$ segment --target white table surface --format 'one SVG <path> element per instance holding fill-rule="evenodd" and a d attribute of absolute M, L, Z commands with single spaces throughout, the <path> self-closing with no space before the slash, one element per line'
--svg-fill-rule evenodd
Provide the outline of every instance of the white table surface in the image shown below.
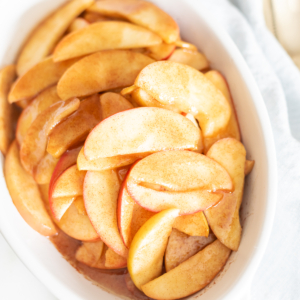
<path fill-rule="evenodd" d="M 3 237 L 0 232 L 0 299 L 7 300 L 17 300 L 21 299 L 28 300 L 26 299 L 35 300 L 57 300 L 39 281 L 24 265 L 16 255 L 7 243 Z"/>

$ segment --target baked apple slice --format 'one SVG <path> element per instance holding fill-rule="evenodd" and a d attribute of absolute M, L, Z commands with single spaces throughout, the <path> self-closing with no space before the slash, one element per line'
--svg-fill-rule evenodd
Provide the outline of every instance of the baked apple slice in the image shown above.
<path fill-rule="evenodd" d="M 69 100 L 57 102 L 41 113 L 37 117 L 28 130 L 21 146 L 20 155 L 21 161 L 23 166 L 27 172 L 33 175 L 34 169 L 46 153 L 47 140 L 50 133 L 54 126 L 66 117 L 79 108 L 80 102 L 78 99 L 69 99 Z"/>
<path fill-rule="evenodd" d="M 59 160 L 48 153 L 47 153 L 40 161 L 34 170 L 33 177 L 38 184 L 46 184 L 50 183 L 52 176 L 54 170 Z"/>
<path fill-rule="evenodd" d="M 204 74 L 207 79 L 208 79 L 222 92 L 231 108 L 232 112 L 227 126 L 222 129 L 219 133 L 212 137 L 208 137 L 204 139 L 205 153 L 208 151 L 211 146 L 217 141 L 223 138 L 231 137 L 236 139 L 240 141 L 241 138 L 239 126 L 233 102 L 227 81 L 221 73 L 214 70 L 212 70 Z"/>
<path fill-rule="evenodd" d="M 159 151 L 169 149 L 186 149 L 197 150 L 200 137 L 200 132 L 191 121 L 181 115 L 164 109 L 151 107 L 144 107 L 129 110 L 116 114 L 106 119 L 94 128 L 87 138 L 84 147 L 84 155 L 89 160 L 93 160 L 102 157 L 109 157 L 132 154 Z"/>
<path fill-rule="evenodd" d="M 226 126 L 230 118 L 231 112 L 231 108 L 223 94 L 199 71 L 189 66 L 170 61 L 158 61 L 147 66 L 141 71 L 135 81 L 134 85 L 146 91 L 151 96 L 163 104 L 176 106 L 179 110 L 186 113 L 190 113 L 199 121 L 204 137 L 209 137 L 215 135 Z"/>
<path fill-rule="evenodd" d="M 172 61 L 188 65 L 200 71 L 209 67 L 209 63 L 206 57 L 201 53 L 197 51 L 192 51 L 184 49 L 176 49 L 168 59 L 170 61 Z"/>
<path fill-rule="evenodd" d="M 141 48 L 159 44 L 163 41 L 158 35 L 142 27 L 125 22 L 115 21 L 111 21 L 109 22 L 97 22 L 64 37 L 55 48 L 53 55 L 54 61 L 61 61 L 94 53 L 102 50 L 121 49 Z"/>
<path fill-rule="evenodd" d="M 229 249 L 220 242 L 216 240 L 201 251 L 196 254 L 170 271 L 142 286 L 143 292 L 149 297 L 155 299 L 177 299 L 186 297 L 200 290 L 209 284 L 213 279 L 223 268 L 230 254 L 231 250 Z"/>
<path fill-rule="evenodd" d="M 12 110 L 12 106 L 8 102 L 8 94 L 12 84 L 16 76 L 15 65 L 10 65 L 3 68 L 0 72 L 0 151 L 5 155 L 7 152 L 11 142 L 12 142 L 14 134 L 13 130 Z"/>
<path fill-rule="evenodd" d="M 169 58 L 172 54 L 175 51 L 176 47 L 174 44 L 160 43 L 162 44 L 151 46 L 152 47 L 147 47 L 147 51 L 149 56 L 157 61 L 160 60 L 165 60 Z"/>
<path fill-rule="evenodd" d="M 99 240 L 99 236 L 93 227 L 87 215 L 82 215 L 84 214 L 79 213 L 74 203 L 72 203 L 66 211 L 58 223 L 56 220 L 56 223 L 62 231 L 63 231 L 72 238 L 83 241 L 95 241 Z M 81 196 L 81 202 L 83 199 Z"/>
<path fill-rule="evenodd" d="M 76 197 L 83 195 L 83 184 L 86 173 L 85 171 L 79 171 L 76 164 L 75 164 L 64 171 L 57 179 L 53 186 L 49 192 L 49 199 L 50 207 L 54 216 L 56 220 L 60 220 L 68 208 L 72 203 Z"/>
<path fill-rule="evenodd" d="M 90 23 L 86 20 L 83 18 L 79 17 L 75 19 L 74 19 L 68 28 L 67 32 L 70 33 L 77 31 L 86 27 L 90 25 Z"/>
<path fill-rule="evenodd" d="M 131 198 L 126 189 L 126 182 L 124 181 L 120 190 L 118 200 L 118 206 L 117 210 L 118 218 L 118 224 L 119 230 L 125 245 L 129 248 L 134 237 L 138 231 L 146 221 L 148 221 L 155 213 L 146 210 L 142 207 L 134 202 L 135 201 Z"/>
<path fill-rule="evenodd" d="M 161 212 L 150 218 L 139 230 L 135 236 L 130 246 L 128 258 L 128 271 L 136 287 L 140 289 L 145 284 L 161 275 L 163 264 L 163 259 L 168 240 L 172 230 L 172 226 L 180 210 L 177 209 L 172 208 Z"/>
<path fill-rule="evenodd" d="M 206 219 L 204 213 L 201 211 L 194 214 L 189 215 L 185 215 L 177 217 L 173 225 L 173 228 L 177 229 L 182 232 L 189 235 L 190 236 L 203 236 L 207 237 L 209 234 L 209 227 Z"/>
<path fill-rule="evenodd" d="M 58 94 L 61 99 L 67 99 L 73 97 L 77 97 L 88 96 L 96 93 L 113 89 L 132 85 L 136 77 L 143 68 L 154 61 L 150 58 L 142 54 L 133 52 L 129 50 L 107 50 L 92 54 L 83 58 L 67 70 L 58 82 Z"/>
<path fill-rule="evenodd" d="M 6 184 L 14 204 L 22 217 L 28 225 L 41 234 L 47 236 L 55 235 L 57 232 L 56 228 L 46 210 L 37 184 L 34 180 L 23 168 L 20 161 L 18 147 L 15 140 L 11 145 L 7 154 L 4 165 L 4 175 L 6 180 Z"/>
<path fill-rule="evenodd" d="M 128 251 L 124 243 L 118 230 L 117 219 L 117 201 L 120 185 L 116 170 L 108 170 L 100 172 L 92 171 L 88 171 L 85 177 L 83 191 L 85 206 L 88 216 L 102 241 L 120 255 L 127 258 Z"/>
<path fill-rule="evenodd" d="M 105 119 L 119 112 L 134 108 L 133 107 L 133 105 L 125 98 L 119 94 L 110 92 L 106 92 L 108 93 L 105 93 L 100 96 L 100 100 L 102 111 L 102 115 L 103 119 Z"/>
<path fill-rule="evenodd" d="M 242 143 L 232 138 L 228 138 L 220 140 L 213 145 L 208 152 L 207 156 L 213 159 L 225 168 L 231 176 L 235 190 L 231 193 L 225 193 L 222 199 L 217 206 L 210 207 L 204 212 L 208 222 L 212 230 L 219 240 L 226 246 L 232 250 L 237 251 L 240 243 L 242 229 L 240 223 L 239 216 L 239 212 L 243 196 L 244 180 L 245 175 L 244 171 L 246 158 L 246 151 Z"/>
<path fill-rule="evenodd" d="M 103 251 L 105 244 L 100 240 L 101 241 L 91 242 L 83 242 L 81 246 L 77 249 L 75 256 L 76 259 L 81 262 L 91 267 L 94 267 L 100 259 L 103 253 Z"/>
<path fill-rule="evenodd" d="M 205 209 L 217 203 L 222 197 L 221 191 L 225 191 L 230 192 L 233 188 L 232 181 L 226 170 L 219 164 L 213 160 L 201 154 L 189 151 L 164 151 L 150 155 L 136 163 L 131 170 L 128 176 L 127 183 L 127 189 L 131 197 L 140 205 L 150 211 L 156 212 L 173 207 L 180 208 L 180 215 L 192 214 Z"/>
<path fill-rule="evenodd" d="M 168 244 L 166 249 L 164 261 L 165 263 L 166 272 L 168 272 L 176 267 L 197 253 L 209 244 L 213 242 L 216 238 L 211 232 L 208 237 L 202 236 L 190 236 L 186 234 L 175 229 L 173 224 L 173 229 L 168 241 Z"/>
<path fill-rule="evenodd" d="M 48 153 L 57 158 L 61 156 L 65 151 L 81 143 L 85 140 L 89 133 L 102 119 L 100 102 L 99 101 L 99 95 L 96 94 L 92 96 L 81 101 L 78 110 L 71 115 L 65 120 L 56 126 L 51 132 L 48 139 L 47 150 Z"/>
<path fill-rule="evenodd" d="M 80 14 L 94 2 L 93 0 L 74 0 L 67 3 L 59 8 L 41 23 L 38 26 L 29 37 L 25 43 L 19 55 L 17 64 L 17 68 L 19 76 L 23 75 L 26 72 L 32 67 L 48 55 L 49 55 L 56 43 L 67 29 L 70 24 L 75 17 Z"/>
<path fill-rule="evenodd" d="M 9 94 L 8 99 L 10 103 L 16 102 L 22 100 L 30 100 L 43 90 L 57 83 L 66 70 L 79 59 L 73 59 L 66 61 L 55 63 L 51 56 L 41 61 L 23 74 L 13 85 Z"/>
<path fill-rule="evenodd" d="M 121 17 L 135 24 L 139 25 L 148 29 L 154 32 L 158 35 L 167 43 L 172 43 L 179 39 L 179 28 L 176 22 L 172 18 L 172 17 L 162 10 L 153 4 L 149 2 L 141 0 L 111 0 L 109 1 L 96 1 L 93 5 L 88 8 L 88 11 L 99 13 L 105 16 L 114 17 Z"/>
<path fill-rule="evenodd" d="M 22 112 L 18 120 L 16 131 L 16 138 L 20 146 L 21 145 L 26 134 L 30 126 L 39 114 L 52 105 L 57 102 L 61 101 L 57 94 L 56 85 L 55 85 L 46 89 L 37 96 Z"/>

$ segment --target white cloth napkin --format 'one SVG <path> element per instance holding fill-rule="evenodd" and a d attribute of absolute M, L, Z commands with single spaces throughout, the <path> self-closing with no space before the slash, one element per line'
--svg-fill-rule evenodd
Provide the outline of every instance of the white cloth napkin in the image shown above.
<path fill-rule="evenodd" d="M 262 0 L 233 0 L 229 2 L 225 0 L 195 0 L 197 4 L 208 10 L 210 14 L 229 34 L 239 49 L 247 63 L 256 81 L 261 92 L 267 108 L 271 122 L 275 140 L 278 164 L 278 174 L 279 180 L 277 188 L 278 192 L 277 207 L 273 229 L 266 252 L 251 285 L 251 299 L 272 300 L 300 300 L 300 236 L 300 127 L 300 73 L 287 54 L 266 27 L 263 19 Z"/>

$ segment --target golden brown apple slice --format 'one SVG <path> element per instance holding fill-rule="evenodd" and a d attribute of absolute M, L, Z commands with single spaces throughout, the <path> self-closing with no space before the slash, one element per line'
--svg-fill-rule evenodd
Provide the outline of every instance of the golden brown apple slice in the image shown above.
<path fill-rule="evenodd" d="M 118 200 L 118 212 L 117 210 L 118 218 L 118 224 L 119 230 L 125 245 L 129 248 L 133 239 L 135 235 L 144 223 L 152 217 L 155 213 L 146 210 L 139 205 L 135 203 L 128 193 L 126 189 L 126 182 L 124 182 L 120 190 Z"/>
<path fill-rule="evenodd" d="M 231 191 L 233 187 L 232 181 L 226 170 L 219 164 L 213 160 L 201 154 L 189 151 L 164 151 L 150 155 L 136 163 L 131 170 L 128 176 L 127 183 L 127 189 L 131 197 L 140 205 L 150 211 L 156 212 L 173 207 L 180 208 L 180 215 L 191 214 L 203 210 L 217 203 L 222 197 L 219 191 Z"/>
<path fill-rule="evenodd" d="M 39 94 L 22 112 L 18 120 L 16 132 L 16 138 L 20 146 L 21 145 L 26 134 L 30 126 L 37 116 L 46 109 L 50 106 L 57 102 L 61 101 L 57 94 L 56 86 L 51 86 Z"/>
<path fill-rule="evenodd" d="M 55 226 L 52 221 L 45 208 L 38 186 L 34 180 L 23 168 L 20 161 L 18 147 L 15 140 L 10 147 L 5 160 L 4 167 L 4 174 L 7 186 L 13 201 L 13 202 L 20 214 L 27 223 L 31 227 L 42 235 L 49 236 L 53 235 L 57 233 Z"/>
<path fill-rule="evenodd" d="M 77 209 L 73 202 L 62 217 L 58 223 L 56 220 L 56 223 L 62 231 L 63 231 L 68 235 L 75 239 L 83 241 L 94 241 L 99 240 L 99 236 L 93 227 L 88 217 L 88 216 L 80 214 Z"/>
<path fill-rule="evenodd" d="M 12 108 L 7 99 L 9 91 L 11 87 L 12 83 L 16 76 L 15 67 L 14 65 L 10 65 L 3 68 L 0 72 L 0 150 L 4 155 L 7 153 L 9 146 L 13 139 L 14 133 L 13 134 L 12 113 Z"/>
<path fill-rule="evenodd" d="M 88 98 L 81 101 L 78 110 L 68 117 L 67 119 L 63 121 L 54 128 L 49 136 L 47 147 L 47 152 L 56 158 L 61 156 L 65 151 L 81 143 L 85 140 L 89 133 L 102 119 L 101 114 L 101 107 L 99 101 L 99 95 L 96 94 Z"/>
<path fill-rule="evenodd" d="M 229 249 L 217 240 L 172 270 L 146 284 L 141 287 L 143 291 L 148 297 L 156 299 L 177 299 L 188 296 L 200 290 L 210 283 L 213 279 L 223 268 L 230 254 L 231 250 Z"/>
<path fill-rule="evenodd" d="M 90 23 L 86 20 L 83 18 L 77 17 L 79 18 L 74 19 L 70 25 L 67 31 L 70 33 L 71 32 L 73 32 L 84 28 L 90 25 Z"/>
<path fill-rule="evenodd" d="M 73 201 L 75 202 L 73 202 L 79 214 L 83 215 L 87 215 L 86 208 L 85 210 L 84 202 L 82 197 L 78 197 Z"/>
<path fill-rule="evenodd" d="M 102 113 L 103 119 L 107 118 L 119 112 L 134 108 L 133 107 L 133 105 L 125 98 L 119 94 L 110 92 L 109 92 L 102 94 L 100 97 L 101 109 L 102 107 Z"/>
<path fill-rule="evenodd" d="M 81 147 L 80 147 L 70 150 L 66 151 L 61 157 L 58 162 L 53 172 L 49 186 L 49 199 L 51 195 L 53 187 L 56 181 L 63 172 L 68 168 L 75 164 L 78 156 L 79 150 L 80 152 Z"/>
<path fill-rule="evenodd" d="M 162 274 L 163 258 L 167 243 L 172 230 L 172 226 L 176 217 L 178 216 L 179 210 L 173 208 L 160 212 L 152 217 L 139 229 L 132 242 L 129 250 L 128 261 L 128 271 L 133 281 L 137 288 L 141 289 L 142 286 Z"/>
<path fill-rule="evenodd" d="M 207 221 L 202 211 L 194 214 L 181 216 L 177 217 L 173 225 L 173 228 L 177 229 L 182 232 L 191 236 L 203 236 L 207 237 L 209 234 L 209 229 Z"/>
<path fill-rule="evenodd" d="M 60 159 L 55 158 L 51 155 L 47 153 L 41 160 L 35 168 L 33 176 L 35 180 L 38 184 L 45 184 L 50 183 L 53 172 L 59 160 Z"/>
<path fill-rule="evenodd" d="M 147 47 L 147 49 L 149 53 L 148 55 L 152 58 L 156 60 L 165 60 L 169 58 L 172 54 L 176 48 L 177 47 L 173 44 L 161 43 L 162 44 L 151 46 L 152 47 Z"/>
<path fill-rule="evenodd" d="M 226 126 L 229 120 L 231 113 L 231 108 L 223 94 L 199 71 L 189 66 L 170 61 L 158 61 L 147 66 L 141 71 L 135 81 L 134 85 L 144 90 L 158 101 L 165 105 L 175 105 L 181 112 L 190 113 L 199 121 L 204 137 L 213 136 Z"/>
<path fill-rule="evenodd" d="M 225 127 L 219 132 L 213 136 L 204 139 L 205 150 L 205 154 L 213 144 L 220 139 L 230 137 L 240 140 L 241 138 L 239 126 L 232 98 L 230 92 L 228 84 L 226 80 L 220 72 L 212 70 L 204 74 L 207 79 L 208 79 L 222 92 L 231 108 L 232 112 L 228 123 L 226 127 Z"/>
<path fill-rule="evenodd" d="M 40 113 L 28 130 L 26 135 L 21 146 L 20 155 L 21 161 L 25 169 L 31 174 L 33 173 L 34 169 L 46 153 L 47 139 L 50 133 L 54 126 L 77 109 L 79 108 L 80 102 L 78 99 L 69 99 L 69 100 L 58 102 L 54 104 L 47 109 Z"/>
<path fill-rule="evenodd" d="M 99 13 L 105 16 L 114 17 L 121 17 L 126 19 L 135 24 L 139 25 L 148 29 L 154 32 L 160 36 L 166 43 L 172 43 L 176 41 L 179 37 L 179 28 L 176 22 L 172 18 L 172 17 L 156 6 L 150 2 L 137 0 L 113 0 L 109 1 L 96 1 L 92 6 L 88 8 L 88 11 Z"/>
<path fill-rule="evenodd" d="M 214 241 L 217 238 L 211 233 L 208 237 L 200 236 L 190 236 L 173 228 L 171 235 L 170 235 L 164 258 L 165 264 L 166 272 L 168 272 L 176 267 L 194 255 L 201 250 L 206 246 Z"/>
<path fill-rule="evenodd" d="M 151 107 L 144 107 L 129 110 L 116 114 L 104 120 L 92 130 L 87 139 L 84 146 L 84 155 L 89 160 L 93 160 L 102 157 L 109 157 L 139 153 L 152 152 L 170 149 L 186 149 L 197 150 L 200 137 L 200 132 L 191 121 L 181 115 L 164 109 Z"/>
<path fill-rule="evenodd" d="M 73 97 L 86 96 L 100 92 L 116 88 L 129 86 L 132 85 L 139 72 L 146 66 L 154 61 L 150 58 L 142 54 L 133 52 L 129 50 L 107 50 L 95 53 L 83 58 L 67 70 L 61 78 L 58 84 L 58 95 L 63 99 L 67 99 Z"/>
<path fill-rule="evenodd" d="M 86 11 L 83 15 L 83 17 L 87 22 L 92 23 L 103 21 L 107 21 L 112 20 L 112 18 L 101 15 L 97 13 L 93 12 Z"/>
<path fill-rule="evenodd" d="M 56 84 L 68 68 L 75 63 L 79 59 L 73 59 L 66 61 L 54 63 L 52 57 L 48 57 L 43 60 L 34 66 L 21 76 L 17 80 L 13 85 L 9 95 L 8 99 L 10 103 L 16 102 L 22 100 L 27 100 L 31 99 L 35 96 L 40 92 L 52 85 Z"/>
<path fill-rule="evenodd" d="M 256 161 L 250 160 L 246 160 L 245 163 L 245 176 L 246 176 L 251 173 L 252 170 L 254 166 L 255 162 Z"/>
<path fill-rule="evenodd" d="M 176 49 L 168 59 L 170 61 L 172 61 L 188 65 L 198 70 L 202 70 L 207 68 L 209 67 L 209 63 L 206 57 L 201 53 L 197 51 L 192 51 L 184 49 Z"/>
<path fill-rule="evenodd" d="M 127 258 L 128 251 L 122 240 L 121 236 L 118 230 L 117 219 L 117 201 L 120 185 L 116 170 L 101 171 L 103 172 L 88 171 L 85 178 L 84 183 L 83 192 L 86 211 L 94 227 L 102 240 L 111 248 L 120 255 Z"/>
<path fill-rule="evenodd" d="M 36 64 L 48 55 L 49 55 L 55 45 L 60 38 L 67 29 L 74 18 L 79 15 L 88 7 L 95 1 L 92 0 L 74 0 L 67 3 L 59 8 L 46 19 L 36 27 L 27 40 L 24 45 L 22 49 L 18 58 L 17 67 L 19 77 L 25 73 Z"/>
<path fill-rule="evenodd" d="M 77 260 L 91 267 L 95 266 L 99 260 L 102 254 L 103 254 L 104 244 L 101 240 L 96 242 L 83 242 L 83 244 L 77 249 L 76 254 L 75 256 Z"/>
<path fill-rule="evenodd" d="M 140 159 L 148 155 L 148 153 L 142 154 L 128 155 L 116 156 L 114 157 L 100 158 L 93 160 L 88 160 L 85 158 L 83 149 L 83 147 L 79 153 L 77 160 L 77 166 L 79 170 L 94 171 L 102 171 L 111 169 L 115 169 L 120 167 L 130 165 L 139 159 Z"/>
<path fill-rule="evenodd" d="M 160 37 L 154 33 L 142 27 L 125 22 L 115 21 L 108 22 L 98 22 L 90 25 L 82 29 L 72 33 L 63 38 L 56 47 L 53 54 L 53 61 L 61 61 L 86 55 L 103 50 L 140 48 L 160 44 L 162 41 Z"/>
<path fill-rule="evenodd" d="M 228 139 L 223 139 L 215 143 L 210 149 L 207 154 L 207 156 L 213 159 L 221 165 L 227 170 L 231 177 L 235 188 L 233 192 L 224 194 L 223 199 L 219 202 L 217 206 L 214 206 L 208 209 L 204 212 L 208 222 L 212 230 L 219 240 L 226 246 L 236 252 L 240 243 L 242 229 L 241 228 L 239 217 L 239 211 L 242 200 L 244 184 L 244 179 L 245 175 L 244 170 L 246 158 L 246 151 L 242 143 L 232 138 L 226 138 Z"/>

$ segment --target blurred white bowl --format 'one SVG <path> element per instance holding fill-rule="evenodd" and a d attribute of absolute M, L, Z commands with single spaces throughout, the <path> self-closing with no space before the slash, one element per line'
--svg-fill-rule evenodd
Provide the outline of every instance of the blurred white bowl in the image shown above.
<path fill-rule="evenodd" d="M 234 100 L 240 124 L 243 140 L 247 150 L 248 159 L 255 159 L 255 166 L 253 172 L 247 177 L 242 208 L 243 236 L 238 252 L 232 254 L 226 266 L 219 276 L 213 281 L 218 284 L 212 284 L 197 294 L 189 298 L 193 299 L 202 294 L 201 300 L 216 299 L 241 299 L 245 294 L 265 250 L 272 226 L 275 209 L 277 184 L 277 173 L 274 143 L 269 119 L 263 100 L 252 76 L 243 58 L 227 34 L 215 24 L 209 16 L 209 12 L 204 11 L 196 1 L 172 0 L 152 1 L 173 16 L 179 24 L 184 39 L 195 44 L 203 51 L 210 61 L 213 68 L 220 70 L 226 77 L 229 83 Z M 2 233 L 10 245 L 24 263 L 41 282 L 59 299 L 85 300 L 104 299 L 109 300 L 117 298 L 93 285 L 71 267 L 61 256 L 48 239 L 33 231 L 23 220 L 15 208 L 8 193 L 3 175 L 0 180 L 0 226 Z M 1 4 L 0 23 L 1 30 L 0 65 L 3 66 L 13 62 L 20 46 L 34 25 L 52 10 L 64 1 L 60 0 L 11 0 Z"/>

